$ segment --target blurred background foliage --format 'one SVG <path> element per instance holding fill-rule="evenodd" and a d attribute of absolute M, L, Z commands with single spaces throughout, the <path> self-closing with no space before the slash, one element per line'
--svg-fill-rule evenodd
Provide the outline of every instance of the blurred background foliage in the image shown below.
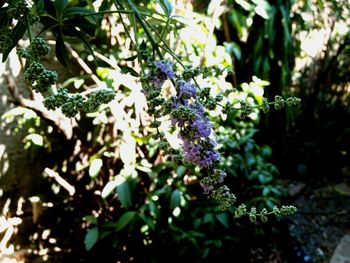
<path fill-rule="evenodd" d="M 23 146 L 32 162 L 41 162 L 42 186 L 36 193 L 45 211 L 39 213 L 34 232 L 41 233 L 46 229 L 51 229 L 49 237 L 67 241 L 54 244 L 49 242 L 50 238 L 28 232 L 22 234 L 34 248 L 43 243 L 51 256 L 59 254 L 55 248 L 73 259 L 115 261 L 159 262 L 221 260 L 234 257 L 240 262 L 248 262 L 254 258 L 264 260 L 255 262 L 277 262 L 288 255 L 290 262 L 296 262 L 290 254 L 291 243 L 277 244 L 269 240 L 286 230 L 285 221 L 273 220 L 265 225 L 255 225 L 240 219 L 234 219 L 231 211 L 219 211 L 218 204 L 204 196 L 198 180 L 200 170 L 174 161 L 170 156 L 164 156 L 152 137 L 153 130 L 149 128 L 150 119 L 145 112 L 147 105 L 138 77 L 141 68 L 137 63 L 133 36 L 137 35 L 139 43 L 147 39 L 146 31 L 133 25 L 132 15 L 115 13 L 91 16 L 92 9 L 102 11 L 115 9 L 112 1 L 68 1 L 67 9 L 61 10 L 64 24 L 56 22 L 58 5 L 47 0 L 40 10 L 42 26 L 36 29 L 50 42 L 59 62 L 67 67 L 60 69 L 60 87 L 68 88 L 70 92 L 85 92 L 101 86 L 112 87 L 117 94 L 114 100 L 93 113 L 83 114 L 73 120 L 68 120 L 59 112 L 46 112 L 28 102 L 38 98 L 33 94 L 24 99 L 11 92 L 12 100 L 17 107 L 1 115 L 3 124 L 14 136 L 19 130 L 24 133 Z M 246 120 L 239 119 L 239 111 L 226 115 L 220 113 L 220 106 L 209 113 L 213 118 L 223 160 L 222 167 L 228 174 L 226 181 L 241 203 L 262 208 L 290 201 L 285 181 L 291 179 L 306 182 L 317 180 L 319 182 L 349 179 L 349 154 L 350 148 L 349 101 L 350 3 L 346 0 L 332 1 L 276 0 L 235 0 L 189 1 L 172 1 L 173 11 L 172 16 L 163 15 L 165 1 L 136 1 L 156 39 L 162 41 L 164 49 L 174 51 L 185 65 L 231 67 L 234 74 L 197 80 L 200 86 L 209 86 L 214 96 L 223 90 L 231 102 L 236 103 L 243 99 L 258 103 L 265 97 L 272 101 L 276 94 L 299 96 L 302 100 L 302 107 L 297 110 L 273 111 L 265 115 L 256 111 Z M 2 190 L 2 206 L 11 198 L 11 188 Z M 16 216 L 16 205 L 3 216 Z M 167 133 L 168 141 L 176 146 L 176 139 Z M 8 76 L 4 78 L 14 90 L 12 77 Z M 145 50 L 152 48 L 146 40 L 141 46 Z M 6 183 L 6 171 L 0 176 L 0 182 Z M 55 61 L 48 59 L 47 65 L 58 67 Z M 271 253 L 276 247 L 286 253 Z"/>

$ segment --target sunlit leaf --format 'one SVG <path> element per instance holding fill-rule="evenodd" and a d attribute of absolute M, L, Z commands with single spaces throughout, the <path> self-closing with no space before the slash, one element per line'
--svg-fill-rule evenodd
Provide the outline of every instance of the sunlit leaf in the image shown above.
<path fill-rule="evenodd" d="M 103 165 L 103 163 L 102 159 L 95 159 L 91 161 L 89 169 L 89 176 L 92 178 L 96 178 L 96 177 L 99 173 Z"/>
<path fill-rule="evenodd" d="M 171 15 L 173 8 L 171 4 L 168 0 L 158 0 L 157 2 L 159 3 L 163 10 L 165 14 L 169 17 Z"/>

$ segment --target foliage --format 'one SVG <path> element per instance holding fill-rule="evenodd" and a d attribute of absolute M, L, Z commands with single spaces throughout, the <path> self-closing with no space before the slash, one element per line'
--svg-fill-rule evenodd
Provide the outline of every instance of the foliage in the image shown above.
<path fill-rule="evenodd" d="M 282 216 L 294 213 L 296 209 L 290 205 L 278 208 L 283 192 L 276 179 L 279 171 L 267 160 L 271 155 L 271 148 L 257 145 L 253 138 L 256 131 L 254 121 L 259 118 L 259 108 L 268 113 L 271 105 L 276 109 L 298 104 L 300 99 L 274 96 L 270 102 L 262 96 L 269 83 L 256 77 L 249 83 L 244 83 L 234 89 L 227 79 L 234 77 L 227 68 L 231 66 L 230 58 L 223 47 L 216 43 L 213 31 L 221 13 L 210 5 L 206 16 L 180 8 L 182 17 L 175 15 L 175 10 L 168 1 L 153 1 L 137 4 L 130 0 L 103 1 L 100 5 L 88 1 L 77 4 L 73 1 L 38 1 L 22 10 L 23 1 L 12 1 L 1 9 L 1 28 L 12 44 L 1 46 L 4 60 L 27 31 L 30 47 L 18 49 L 19 56 L 25 60 L 24 77 L 33 90 L 45 97 L 40 103 L 46 107 L 45 111 L 61 118 L 74 117 L 77 125 L 72 124 L 72 137 L 66 136 L 65 143 L 49 146 L 63 148 L 64 158 L 54 160 L 52 168 L 79 189 L 79 194 L 72 198 L 90 200 L 85 209 L 88 228 L 84 243 L 87 250 L 101 249 L 106 245 L 113 258 L 141 257 L 151 254 L 155 261 L 164 255 L 155 250 L 169 251 L 173 245 L 179 253 L 177 257 L 193 259 L 215 257 L 228 245 L 223 243 L 234 241 L 235 222 L 232 217 L 247 216 L 251 222 L 266 222 L 268 215 Z M 85 70 L 85 76 L 61 84 L 56 72 L 46 68 L 39 60 L 50 51 L 44 40 L 45 36 L 54 38 L 56 45 L 55 53 L 58 60 L 71 71 L 74 58 Z M 56 122 L 49 124 L 51 128 L 40 133 L 44 140 L 51 143 L 50 132 L 63 129 Z M 239 193 L 247 190 L 246 195 L 238 196 L 241 206 L 233 206 L 236 198 L 232 191 Z M 38 36 L 33 36 L 32 27 L 40 23 L 42 28 Z M 263 10 L 258 8 L 254 11 L 265 19 Z M 12 16 L 14 8 L 20 9 L 19 16 Z M 90 85 L 91 90 L 83 91 L 84 85 Z M 202 190 L 211 196 L 208 201 Z M 254 54 L 263 53 L 259 47 Z M 77 90 L 75 84 L 82 81 Z M 78 57 L 74 56 L 76 51 L 80 52 Z M 257 71 L 262 69 L 259 63 Z"/>

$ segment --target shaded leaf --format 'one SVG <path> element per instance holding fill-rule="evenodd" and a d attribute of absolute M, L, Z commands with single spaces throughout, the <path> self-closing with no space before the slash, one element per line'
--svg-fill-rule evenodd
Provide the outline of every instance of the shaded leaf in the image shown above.
<path fill-rule="evenodd" d="M 122 205 L 126 208 L 127 208 L 132 204 L 131 199 L 131 191 L 128 183 L 126 182 L 128 181 L 124 181 L 124 182 L 118 185 L 117 184 L 117 189 L 118 197 Z"/>
<path fill-rule="evenodd" d="M 81 7 L 73 6 L 75 7 L 71 7 L 64 10 L 63 16 L 64 18 L 67 17 L 77 15 L 83 15 L 90 14 L 94 13 L 94 12 L 85 8 Z"/>
<path fill-rule="evenodd" d="M 216 214 L 215 216 L 220 223 L 227 228 L 229 227 L 229 218 L 227 213 L 219 213 L 221 214 Z"/>
<path fill-rule="evenodd" d="M 136 212 L 134 211 L 127 211 L 129 212 L 125 212 L 119 219 L 116 224 L 116 231 L 120 231 L 121 230 L 129 224 L 134 218 L 136 214 Z"/>
<path fill-rule="evenodd" d="M 173 191 L 170 198 L 170 208 L 173 209 L 174 209 L 180 205 L 181 197 L 181 192 L 177 189 Z"/>
<path fill-rule="evenodd" d="M 84 241 L 85 247 L 87 251 L 91 250 L 94 245 L 95 245 L 98 240 L 99 232 L 97 227 L 93 227 L 95 228 L 90 229 L 87 233 Z"/>
<path fill-rule="evenodd" d="M 66 67 L 68 67 L 70 64 L 68 56 L 68 52 L 66 46 L 65 46 L 63 37 L 61 32 L 57 35 L 56 42 L 56 56 L 59 62 Z"/>
<path fill-rule="evenodd" d="M 119 65 L 120 69 L 121 67 L 121 72 L 125 74 L 129 73 L 133 76 L 135 77 L 139 77 L 139 75 L 133 68 L 123 65 Z"/>
<path fill-rule="evenodd" d="M 82 31 L 87 34 L 91 36 L 93 36 L 95 35 L 95 31 L 97 27 L 96 24 L 91 23 L 87 18 L 81 17 L 73 17 L 75 18 L 65 19 L 63 23 L 65 28 L 71 29 L 75 29 L 77 27 Z"/>
<path fill-rule="evenodd" d="M 139 217 L 153 230 L 155 229 L 155 224 L 151 218 L 143 214 L 139 213 L 138 212 Z"/>
<path fill-rule="evenodd" d="M 56 13 L 57 17 L 61 19 L 63 14 L 63 10 L 64 10 L 68 3 L 68 0 L 55 0 L 54 6 L 55 6 Z"/>

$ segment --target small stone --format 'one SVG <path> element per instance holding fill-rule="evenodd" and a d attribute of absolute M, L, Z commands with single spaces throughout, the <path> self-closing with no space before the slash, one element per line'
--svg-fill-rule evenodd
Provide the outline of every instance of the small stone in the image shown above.
<path fill-rule="evenodd" d="M 347 235 L 343 236 L 335 250 L 332 257 L 330 261 L 330 263 L 350 263 L 350 235 Z"/>

